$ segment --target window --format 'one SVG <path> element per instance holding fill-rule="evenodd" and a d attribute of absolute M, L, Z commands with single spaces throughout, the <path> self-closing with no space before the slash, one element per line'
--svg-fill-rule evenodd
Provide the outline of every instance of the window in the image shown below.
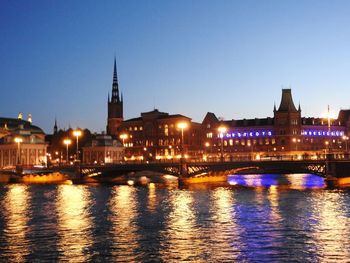
<path fill-rule="evenodd" d="M 164 126 L 164 132 L 165 136 L 168 136 L 169 134 L 169 129 L 167 124 L 165 125 Z"/>

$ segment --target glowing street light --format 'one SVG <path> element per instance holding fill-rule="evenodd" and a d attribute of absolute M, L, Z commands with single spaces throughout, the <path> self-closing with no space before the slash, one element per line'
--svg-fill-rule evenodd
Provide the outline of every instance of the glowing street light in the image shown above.
<path fill-rule="evenodd" d="M 76 138 L 77 143 L 75 144 L 77 144 L 76 147 L 76 160 L 79 161 L 79 149 L 78 145 L 79 141 L 79 138 L 82 134 L 81 130 L 77 130 L 79 129 L 75 130 L 74 129 L 73 134 Z"/>
<path fill-rule="evenodd" d="M 23 141 L 24 140 L 20 137 L 15 137 L 14 140 L 17 144 L 17 164 L 20 165 L 21 163 L 21 155 L 20 157 L 21 153 L 20 145 Z"/>
<path fill-rule="evenodd" d="M 63 143 L 66 145 L 66 164 L 68 164 L 69 149 L 69 145 L 72 143 L 71 139 L 64 139 Z"/>
<path fill-rule="evenodd" d="M 299 150 L 298 149 L 298 142 L 299 144 L 301 140 L 296 138 L 293 138 L 292 140 L 294 144 L 295 142 L 295 151 Z"/>
<path fill-rule="evenodd" d="M 184 156 L 184 128 L 185 130 L 188 126 L 188 123 L 186 122 L 181 122 L 177 124 L 177 126 L 180 130 L 181 128 L 181 158 L 185 157 Z"/>
<path fill-rule="evenodd" d="M 228 132 L 227 131 L 227 128 L 225 126 L 221 126 L 218 128 L 219 134 L 220 132 L 221 142 L 221 156 L 220 158 L 222 162 L 224 161 L 223 150 L 223 143 L 224 133 Z"/>
<path fill-rule="evenodd" d="M 349 137 L 344 135 L 343 137 L 342 135 L 342 138 L 345 142 L 345 146 L 346 148 L 345 147 L 346 151 L 345 149 L 346 153 L 348 150 L 348 143 Z"/>
<path fill-rule="evenodd" d="M 118 137 L 121 137 L 119 138 L 123 140 L 122 141 L 123 147 L 125 147 L 125 142 L 124 144 L 125 140 L 129 137 L 128 136 L 127 134 L 122 134 Z"/>

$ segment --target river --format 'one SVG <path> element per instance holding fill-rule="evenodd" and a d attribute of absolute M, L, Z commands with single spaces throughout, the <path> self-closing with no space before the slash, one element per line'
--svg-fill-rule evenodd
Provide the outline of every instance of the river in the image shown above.
<path fill-rule="evenodd" d="M 196 185 L 180 188 L 175 185 L 152 185 L 141 187 L 134 186 L 82 185 L 39 185 L 9 184 L 0 186 L 0 262 L 50 262 L 54 261 L 77 262 L 324 262 L 348 262 L 350 255 L 350 191 L 346 189 L 329 190 L 324 188 L 323 180 L 315 175 L 237 175 L 229 177 L 227 185 Z"/>

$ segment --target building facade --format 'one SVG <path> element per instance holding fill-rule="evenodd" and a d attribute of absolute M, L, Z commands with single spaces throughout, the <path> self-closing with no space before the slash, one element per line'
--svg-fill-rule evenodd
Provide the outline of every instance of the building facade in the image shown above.
<path fill-rule="evenodd" d="M 106 164 L 119 163 L 124 161 L 124 149 L 118 140 L 112 138 L 110 135 L 101 134 L 99 135 L 95 135 L 93 139 L 82 148 L 83 154 L 83 164 Z"/>
<path fill-rule="evenodd" d="M 156 110 L 142 113 L 140 117 L 131 119 L 124 121 L 120 127 L 119 132 L 122 143 L 125 148 L 125 157 L 127 161 L 159 161 L 166 160 L 171 161 L 178 160 L 183 154 L 185 158 L 190 155 L 193 159 L 199 156 L 201 143 L 200 129 L 201 125 L 197 123 L 191 122 L 191 118 L 178 114 L 171 115 L 167 113 Z M 185 126 L 179 126 L 180 123 Z"/>
<path fill-rule="evenodd" d="M 30 114 L 28 120 L 28 121 L 22 119 L 22 114 L 20 114 L 18 119 L 10 118 L 0 118 L 0 168 L 13 167 L 17 165 L 27 166 L 40 165 L 46 165 L 47 161 L 46 150 L 47 152 L 47 145 L 45 142 L 45 133 L 38 127 L 31 124 L 32 118 Z"/>
<path fill-rule="evenodd" d="M 290 89 L 283 89 L 281 100 L 278 110 L 274 105 L 274 117 L 224 121 L 219 121 L 213 113 L 208 113 L 202 122 L 203 140 L 205 148 L 206 158 L 211 159 L 216 159 L 223 153 L 225 160 L 258 159 L 270 159 L 277 158 L 298 159 L 309 158 L 316 159 L 325 158 L 326 152 L 332 152 L 338 158 L 343 158 L 347 152 L 350 118 L 350 111 L 341 111 L 337 119 L 307 118 L 301 116 L 301 107 L 296 108 L 292 98 L 292 94 Z M 219 127 L 225 127 L 226 131 L 223 133 L 219 132 Z"/>

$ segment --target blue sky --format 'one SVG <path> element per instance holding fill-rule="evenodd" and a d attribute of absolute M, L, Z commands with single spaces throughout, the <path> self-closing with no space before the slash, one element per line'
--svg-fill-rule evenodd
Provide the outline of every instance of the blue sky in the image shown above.
<path fill-rule="evenodd" d="M 124 114 L 126 119 L 139 116 L 140 112 L 149 111 L 155 108 L 170 113 L 187 115 L 200 123 L 208 110 L 225 119 L 236 119 L 272 116 L 274 102 L 279 105 L 282 88 L 291 88 L 296 105 L 300 102 L 303 116 L 320 116 L 330 106 L 333 111 L 350 107 L 350 1 L 233 1 L 196 1 L 192 0 L 166 1 L 25 1 L 1 0 L 0 5 L 0 81 L 1 93 L 0 116 L 15 118 L 20 110 L 26 116 L 31 111 L 34 123 L 50 134 L 56 116 L 59 127 L 64 128 L 80 126 L 98 132 L 105 130 L 107 114 L 107 95 L 111 91 L 114 54 L 117 59 L 119 84 L 124 97 Z"/>

